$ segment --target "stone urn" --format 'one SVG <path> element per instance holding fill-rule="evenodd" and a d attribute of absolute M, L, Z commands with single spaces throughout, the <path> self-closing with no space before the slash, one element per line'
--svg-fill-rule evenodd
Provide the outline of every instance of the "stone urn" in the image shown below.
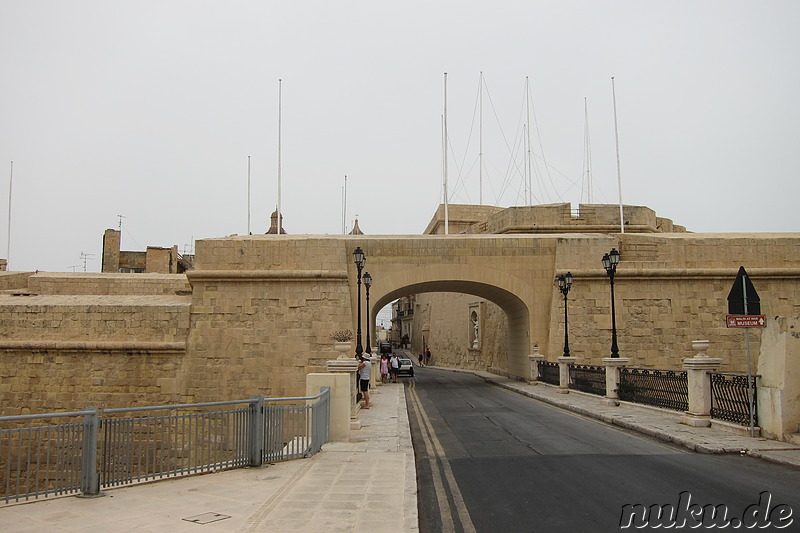
<path fill-rule="evenodd" d="M 341 354 L 337 357 L 340 359 L 345 359 L 350 358 L 350 353 L 353 351 L 352 342 L 348 341 L 336 341 L 333 348 Z"/>

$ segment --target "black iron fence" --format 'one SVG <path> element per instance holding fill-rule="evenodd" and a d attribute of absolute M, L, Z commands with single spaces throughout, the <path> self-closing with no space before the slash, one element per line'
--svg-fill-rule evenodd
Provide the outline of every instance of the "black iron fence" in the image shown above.
<path fill-rule="evenodd" d="M 618 396 L 622 400 L 682 411 L 688 410 L 688 380 L 686 371 L 621 368 Z"/>
<path fill-rule="evenodd" d="M 748 389 L 747 375 L 724 373 L 710 373 L 711 385 L 711 417 L 722 420 L 746 426 L 750 426 L 750 405 Z M 751 384 L 753 395 L 753 413 L 754 425 L 758 426 L 756 384 L 756 376 L 751 376 Z"/>
<path fill-rule="evenodd" d="M 570 379 L 569 388 L 580 391 L 603 396 L 606 394 L 606 370 L 604 366 L 584 365 L 570 365 L 569 371 L 570 375 Z"/>
<path fill-rule="evenodd" d="M 554 385 L 560 385 L 559 364 L 554 362 L 540 361 L 538 363 L 539 380 L 546 383 Z"/>

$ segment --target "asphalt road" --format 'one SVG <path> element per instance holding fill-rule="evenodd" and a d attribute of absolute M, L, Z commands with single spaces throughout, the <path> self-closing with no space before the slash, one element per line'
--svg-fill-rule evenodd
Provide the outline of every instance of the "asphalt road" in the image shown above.
<path fill-rule="evenodd" d="M 776 531 L 800 531 L 800 471 L 744 456 L 719 456 L 693 453 L 565 411 L 491 385 L 472 375 L 419 367 L 414 378 L 405 379 L 413 440 L 417 459 L 420 532 L 609 532 L 640 529 L 705 530 L 710 529 Z M 667 504 L 678 509 L 671 515 Z"/>

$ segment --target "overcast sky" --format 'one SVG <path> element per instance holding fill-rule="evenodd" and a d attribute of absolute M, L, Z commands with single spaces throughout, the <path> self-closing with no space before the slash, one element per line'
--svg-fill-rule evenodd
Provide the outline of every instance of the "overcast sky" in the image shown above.
<path fill-rule="evenodd" d="M 782 1 L 432 1 L 93 1 L 0 0 L 0 258 L 7 255 L 9 181 L 13 164 L 10 270 L 83 271 L 81 253 L 92 254 L 86 270 L 99 272 L 102 232 L 123 222 L 122 249 L 178 245 L 182 251 L 195 239 L 247 233 L 247 156 L 251 156 L 251 232 L 264 233 L 277 202 L 279 78 L 282 95 L 281 205 L 288 233 L 338 234 L 342 232 L 344 175 L 347 179 L 347 231 L 356 215 L 367 234 L 420 234 L 442 200 L 442 130 L 444 75 L 447 71 L 450 202 L 525 205 L 524 157 L 530 145 L 533 203 L 587 202 L 608 203 L 618 203 L 612 82 L 615 78 L 623 202 L 646 206 L 695 232 L 798 232 L 800 188 L 800 1 Z M 592 163 L 587 175 L 585 132 L 588 123 Z M 484 167 L 482 187 L 478 169 L 481 136 Z M 476 108 L 483 92 L 483 128 Z"/>

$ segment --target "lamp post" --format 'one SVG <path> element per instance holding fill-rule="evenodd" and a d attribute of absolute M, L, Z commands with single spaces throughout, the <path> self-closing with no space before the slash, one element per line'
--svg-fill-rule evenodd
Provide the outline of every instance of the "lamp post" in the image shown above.
<path fill-rule="evenodd" d="M 620 254 L 614 247 L 610 252 L 604 255 L 602 259 L 602 263 L 610 279 L 611 297 L 612 331 L 612 340 L 611 353 L 610 357 L 615 358 L 619 358 L 619 351 L 617 343 L 617 336 L 615 316 L 614 280 L 614 278 L 617 266 L 620 260 Z"/>
<path fill-rule="evenodd" d="M 366 353 L 371 355 L 371 337 L 370 314 L 370 307 L 369 303 L 370 297 L 370 288 L 372 283 L 372 279 L 371 275 L 366 271 L 363 276 L 363 281 L 365 286 L 366 292 L 366 337 L 367 341 L 366 348 Z"/>
<path fill-rule="evenodd" d="M 358 285 L 357 298 L 357 326 L 356 349 L 356 355 L 359 356 L 363 353 L 361 323 L 361 293 L 362 271 L 366 261 L 366 256 L 360 247 L 358 247 L 353 251 L 354 262 L 357 268 L 358 275 L 357 280 Z"/>
<path fill-rule="evenodd" d="M 564 344 L 564 348 L 563 357 L 570 357 L 568 334 L 568 298 L 567 296 L 573 282 L 573 277 L 570 271 L 565 275 L 560 275 L 557 279 L 558 288 L 564 296 L 564 313 L 565 321 Z"/>

